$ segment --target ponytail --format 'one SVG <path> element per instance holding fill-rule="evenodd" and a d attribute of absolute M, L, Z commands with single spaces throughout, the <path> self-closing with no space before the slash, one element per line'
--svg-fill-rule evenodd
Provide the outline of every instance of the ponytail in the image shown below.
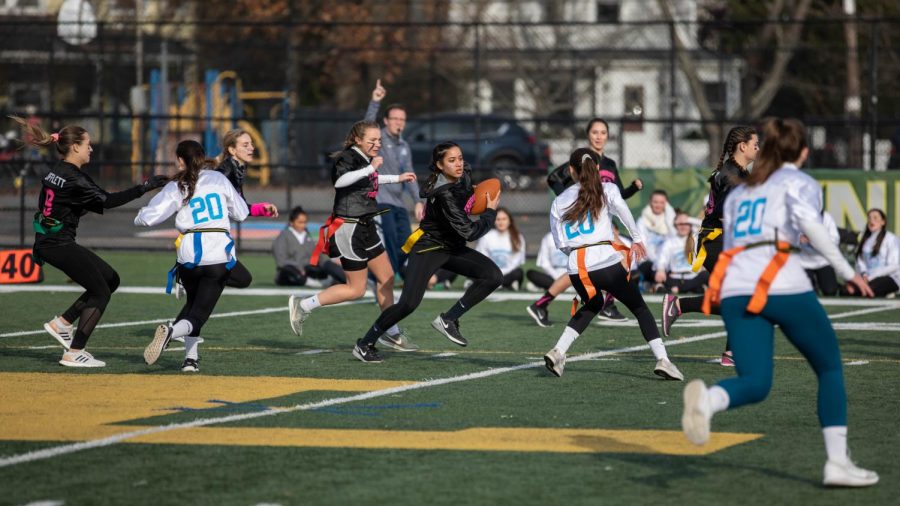
<path fill-rule="evenodd" d="M 184 197 L 182 204 L 186 205 L 193 196 L 201 170 L 208 169 L 214 169 L 216 165 L 216 160 L 207 158 L 205 152 L 199 142 L 192 140 L 185 140 L 178 144 L 176 150 L 176 156 L 184 161 L 185 165 L 185 169 L 181 171 L 172 178 L 177 184 Z"/>
<path fill-rule="evenodd" d="M 345 150 L 355 145 L 357 139 L 360 139 L 364 137 L 366 130 L 371 129 L 369 128 L 379 129 L 379 126 L 373 122 L 363 120 L 357 122 L 352 126 L 343 143 L 341 151 L 336 151 L 329 156 L 332 158 L 336 158 Z"/>
<path fill-rule="evenodd" d="M 737 126 L 730 129 L 726 136 L 723 148 L 717 165 L 710 177 L 710 180 L 722 169 L 726 161 L 730 161 L 745 171 L 747 167 L 743 167 L 734 160 L 734 154 L 739 144 L 745 142 L 749 142 L 756 133 L 754 128 L 747 126 Z"/>
<path fill-rule="evenodd" d="M 25 134 L 22 142 L 23 146 L 27 144 L 42 147 L 49 147 L 55 144 L 57 152 L 66 157 L 72 146 L 82 142 L 87 131 L 82 127 L 75 125 L 69 125 L 64 127 L 57 133 L 50 134 L 45 131 L 39 126 L 28 123 L 28 121 L 18 116 L 9 116 L 9 118 L 19 124 Z"/>
<path fill-rule="evenodd" d="M 600 216 L 601 211 L 605 203 L 605 198 L 595 153 L 586 148 L 579 148 L 573 152 L 570 158 L 569 165 L 575 169 L 575 179 L 580 185 L 579 193 L 575 203 L 567 209 L 563 216 L 563 221 L 578 223 L 582 222 L 589 213 L 595 219 Z"/>

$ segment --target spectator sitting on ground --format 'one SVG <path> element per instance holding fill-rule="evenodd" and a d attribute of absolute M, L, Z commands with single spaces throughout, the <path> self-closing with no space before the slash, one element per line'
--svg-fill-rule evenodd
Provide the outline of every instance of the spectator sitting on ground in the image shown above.
<path fill-rule="evenodd" d="M 518 290 L 524 278 L 522 267 L 525 262 L 525 242 L 524 237 L 518 230 L 512 217 L 506 208 L 500 207 L 497 211 L 495 223 L 495 228 L 491 230 L 478 241 L 475 249 L 491 259 L 500 269 L 503 275 L 502 287 L 507 289 Z"/>
<path fill-rule="evenodd" d="M 284 228 L 273 243 L 272 249 L 276 265 L 276 271 L 275 284 L 285 286 L 307 286 L 322 287 L 322 281 L 330 279 L 334 282 L 345 283 L 346 279 L 343 271 L 340 266 L 323 255 L 316 267 L 309 264 L 312 253 L 317 241 L 315 237 L 311 237 L 307 229 L 308 216 L 301 206 L 296 206 L 290 212 L 288 226 Z"/>
<path fill-rule="evenodd" d="M 656 189 L 652 192 L 649 203 L 643 210 L 636 223 L 638 229 L 644 240 L 644 245 L 647 251 L 647 257 L 638 267 L 645 282 L 652 282 L 655 278 L 654 264 L 658 260 L 663 244 L 671 237 L 675 237 L 676 233 L 673 225 L 675 217 L 675 211 L 669 203 L 667 193 L 663 190 Z"/>
<path fill-rule="evenodd" d="M 693 231 L 693 225 L 688 214 L 678 210 L 673 222 L 677 234 L 668 238 L 660 249 L 658 258 L 655 265 L 655 282 L 664 284 L 665 289 L 669 292 L 675 294 L 690 292 L 703 293 L 710 274 L 704 270 L 697 272 L 693 272 L 691 263 L 688 262 L 688 252 L 692 249 L 693 241 L 688 241 Z"/>
<path fill-rule="evenodd" d="M 542 239 L 536 262 L 538 269 L 529 269 L 526 274 L 528 280 L 529 290 L 536 291 L 544 291 L 548 290 L 555 280 L 563 275 L 567 275 L 568 256 L 557 248 L 553 239 L 552 234 L 548 232 Z M 531 284 L 535 287 L 533 290 Z"/>

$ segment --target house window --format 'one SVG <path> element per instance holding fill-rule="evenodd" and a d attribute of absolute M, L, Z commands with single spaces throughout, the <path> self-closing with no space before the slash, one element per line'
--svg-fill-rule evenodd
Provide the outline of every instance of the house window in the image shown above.
<path fill-rule="evenodd" d="M 619 2 L 615 0 L 598 0 L 596 3 L 596 21 L 599 23 L 619 23 Z"/>
<path fill-rule="evenodd" d="M 626 86 L 624 90 L 624 123 L 623 127 L 625 131 L 635 132 L 639 132 L 643 131 L 644 106 L 644 86 Z"/>
<path fill-rule="evenodd" d="M 727 114 L 727 93 L 726 84 L 723 82 L 704 83 L 704 92 L 711 110 L 715 118 L 724 118 Z"/>

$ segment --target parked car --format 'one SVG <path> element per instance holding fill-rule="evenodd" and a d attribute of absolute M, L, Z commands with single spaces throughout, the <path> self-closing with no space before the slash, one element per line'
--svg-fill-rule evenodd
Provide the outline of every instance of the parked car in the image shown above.
<path fill-rule="evenodd" d="M 459 144 L 467 161 L 471 164 L 477 181 L 491 177 L 499 178 L 506 189 L 526 189 L 545 179 L 550 161 L 550 150 L 548 145 L 538 142 L 535 136 L 523 127 L 513 118 L 491 115 L 477 117 L 473 114 L 457 113 L 445 113 L 433 115 L 418 116 L 408 123 L 402 137 L 410 144 L 415 171 L 421 177 L 427 176 L 426 172 L 434 146 L 440 142 L 451 141 Z M 339 150 L 339 146 L 333 146 L 321 154 L 323 167 L 331 165 L 327 155 Z"/>

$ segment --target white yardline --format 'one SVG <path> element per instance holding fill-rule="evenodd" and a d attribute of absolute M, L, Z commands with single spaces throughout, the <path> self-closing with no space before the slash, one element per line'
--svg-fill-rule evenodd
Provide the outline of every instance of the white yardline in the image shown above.
<path fill-rule="evenodd" d="M 305 411 L 392 395 L 410 391 L 489 377 L 516 371 L 541 367 L 544 363 L 534 362 L 520 365 L 487 370 L 464 375 L 416 383 L 409 385 L 378 390 L 346 397 L 334 398 L 312 403 L 302 404 L 287 408 L 275 408 L 260 412 L 248 413 L 215 418 L 203 418 L 192 421 L 158 426 L 99 439 L 54 447 L 3 458 L 0 458 L 0 468 L 70 454 L 84 450 L 109 446 L 130 439 L 146 435 L 184 429 L 222 424 L 300 411 Z M 584 354 L 569 358 L 566 362 L 575 362 L 593 360 L 603 357 L 650 349 L 648 344 Z M 707 340 L 725 336 L 726 332 L 720 331 L 681 339 L 667 341 L 665 346 L 669 347 Z M 860 311 L 852 311 L 831 316 L 834 318 L 841 318 L 859 315 Z M 869 310 L 860 310 L 871 314 L 875 308 Z M 883 307 L 879 310 L 893 309 L 890 307 Z"/>
<path fill-rule="evenodd" d="M 334 398 L 316 402 L 301 404 L 286 408 L 273 408 L 265 411 L 232 415 L 214 418 L 202 418 L 191 421 L 151 427 L 94 440 L 58 446 L 7 457 L 0 458 L 0 468 L 56 457 L 90 449 L 106 447 L 126 440 L 147 435 L 179 430 L 236 422 L 287 413 L 313 410 L 331 406 L 388 396 L 415 390 L 485 378 L 527 369 L 544 367 L 543 361 L 481 371 L 453 377 L 431 380 L 408 385 L 372 391 L 345 397 Z M 596 359 L 601 357 L 650 349 L 648 344 L 584 354 L 567 359 L 567 362 L 576 362 Z M 716 332 L 667 342 L 667 347 L 702 341 L 724 336 L 726 332 Z"/>

